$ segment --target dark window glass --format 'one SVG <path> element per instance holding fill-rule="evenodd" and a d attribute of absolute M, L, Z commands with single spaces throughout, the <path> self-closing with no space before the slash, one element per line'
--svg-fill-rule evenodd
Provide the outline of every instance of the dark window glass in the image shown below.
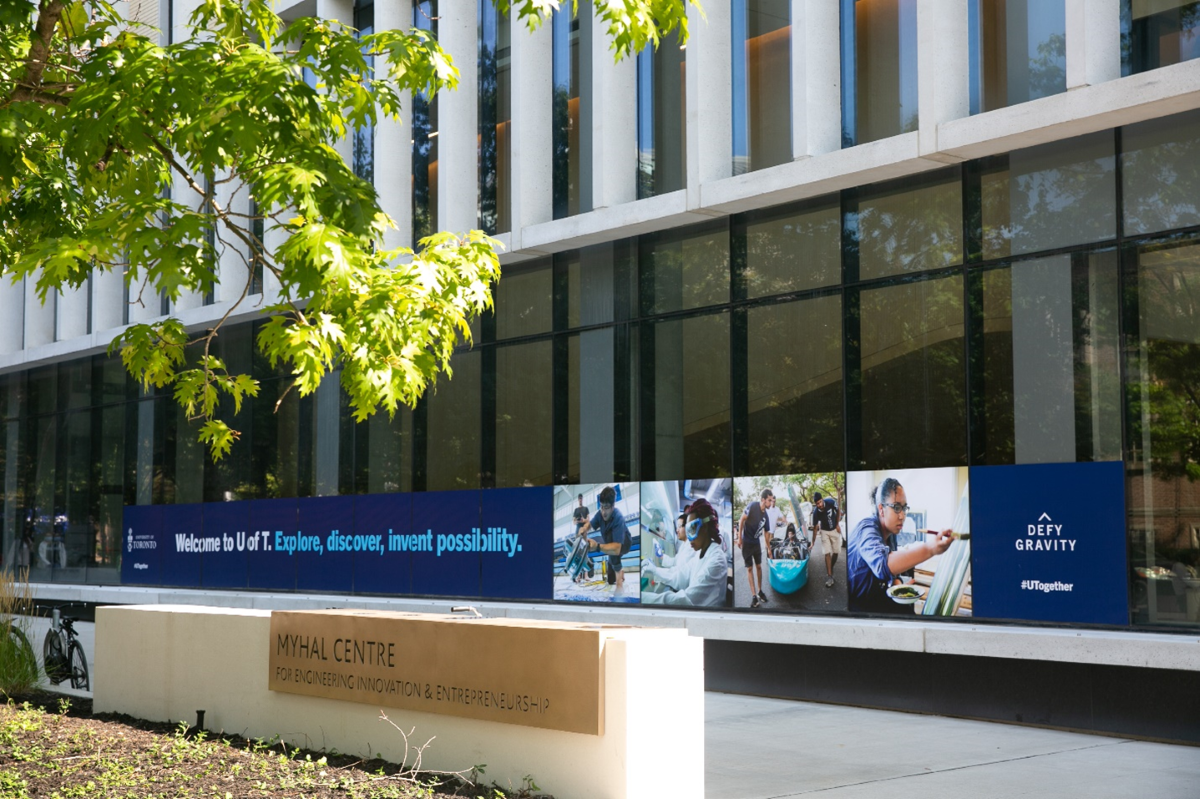
<path fill-rule="evenodd" d="M 1129 75 L 1190 60 L 1200 56 L 1200 3 L 1184 0 L 1122 0 L 1122 75 Z"/>
<path fill-rule="evenodd" d="M 789 474 L 841 470 L 844 465 L 842 340 L 842 296 L 834 295 L 749 309 L 748 314 L 747 384 L 749 464 L 753 474 Z"/>
<path fill-rule="evenodd" d="M 989 259 L 1101 241 L 1115 236 L 1116 181 L 1113 134 L 1110 130 L 1018 151 L 999 158 L 985 168 L 981 177 L 983 237 L 983 258 Z"/>
<path fill-rule="evenodd" d="M 641 238 L 639 264 L 641 275 L 641 293 L 644 313 L 653 314 L 698 308 L 725 303 L 730 300 L 730 265 L 729 232 L 725 224 L 683 234 L 673 233 Z"/>
<path fill-rule="evenodd" d="M 745 268 L 744 274 L 747 297 L 752 298 L 835 285 L 841 281 L 841 216 L 837 200 L 801 210 L 774 211 L 747 216 L 744 226 L 746 245 Z"/>
<path fill-rule="evenodd" d="M 93 497 L 95 547 L 90 565 L 88 581 L 92 583 L 93 569 L 116 569 L 120 566 L 124 501 L 124 436 L 125 406 L 111 406 L 93 409 L 89 447 L 92 459 L 91 477 Z"/>
<path fill-rule="evenodd" d="M 85 408 L 90 405 L 92 398 L 92 371 L 90 359 L 82 358 L 62 363 L 59 367 L 58 389 L 60 393 L 59 402 L 59 407 L 65 410 Z"/>
<path fill-rule="evenodd" d="M 513 266 L 506 267 L 502 278 L 497 285 L 495 303 L 496 339 L 504 339 L 548 332 L 552 330 L 552 307 L 551 300 L 553 292 L 552 268 L 550 261 L 541 261 L 527 267 Z"/>
<path fill-rule="evenodd" d="M 52 570 L 66 568 L 68 564 L 63 527 L 57 520 L 59 505 L 56 491 L 58 479 L 57 460 L 61 419 L 56 414 L 32 418 L 29 424 L 30 440 L 26 442 L 27 484 L 25 492 L 27 503 L 25 510 L 24 528 L 31 541 L 30 579 L 34 581 L 48 581 L 52 579 Z"/>
<path fill-rule="evenodd" d="M 75 582 L 85 582 L 87 567 L 96 565 L 96 522 L 93 504 L 91 429 L 92 415 L 87 409 L 67 414 L 63 419 L 63 494 L 62 508 L 64 512 L 57 521 L 67 552 L 67 573 L 57 574 L 56 579 Z"/>
<path fill-rule="evenodd" d="M 654 480 L 724 477 L 730 475 L 730 322 L 728 312 L 646 324 L 642 328 L 642 438 L 643 479 Z"/>
<path fill-rule="evenodd" d="M 552 19 L 553 65 L 553 138 L 552 185 L 553 217 L 558 219 L 592 210 L 592 140 L 591 41 L 592 11 L 590 2 L 579 3 L 579 14 L 573 15 L 568 7 L 554 11 Z"/>
<path fill-rule="evenodd" d="M 961 183 L 956 174 L 914 185 L 910 181 L 898 186 L 866 191 L 859 198 L 857 219 L 859 277 L 864 280 L 909 272 L 929 270 L 961 263 L 963 255 Z"/>
<path fill-rule="evenodd" d="M 58 410 L 58 368 L 54 365 L 30 370 L 28 376 L 29 414 L 44 414 L 53 413 Z"/>
<path fill-rule="evenodd" d="M 1125 234 L 1134 235 L 1200 224 L 1200 112 L 1193 111 L 1187 113 L 1128 126 L 1122 129 L 1122 172 Z"/>
<path fill-rule="evenodd" d="M 850 439 L 850 469 L 913 468 L 966 464 L 965 362 L 963 340 L 963 279 L 958 275 L 861 290 L 858 294 L 860 338 L 857 366 L 861 369 L 860 400 L 849 404 L 850 418 L 859 417 L 860 437 Z"/>
<path fill-rule="evenodd" d="M 732 35 L 733 171 L 735 175 L 791 161 L 791 77 L 790 46 L 791 28 L 789 0 L 733 0 L 731 25 Z"/>
<path fill-rule="evenodd" d="M 565 273 L 565 285 L 560 283 L 559 291 L 566 294 L 557 298 L 560 306 L 565 305 L 566 319 L 559 322 L 569 329 L 629 319 L 632 315 L 636 296 L 635 240 L 624 240 L 585 247 L 580 250 L 554 256 L 556 268 Z"/>
<path fill-rule="evenodd" d="M 374 181 L 374 126 L 368 121 L 364 126 L 355 130 L 353 134 L 353 168 L 356 175 L 369 182 Z M 356 4 L 354 15 L 354 25 L 360 38 L 374 33 L 374 4 L 369 0 L 365 3 L 360 0 Z M 366 59 L 368 70 L 373 73 L 373 56 L 367 55 Z M 261 241 L 261 229 L 257 233 Z"/>
<path fill-rule="evenodd" d="M 548 340 L 519 345 L 496 347 L 496 452 L 495 487 L 553 484 L 552 425 L 553 414 L 552 343 Z"/>
<path fill-rule="evenodd" d="M 427 423 L 426 491 L 479 488 L 481 465 L 481 366 L 480 351 L 456 353 L 451 362 L 453 378 L 443 375 L 426 396 L 428 404 Z"/>
<path fill-rule="evenodd" d="M 414 247 L 421 238 L 431 235 L 438 230 L 437 209 L 438 182 L 437 178 L 438 162 L 438 102 L 436 97 L 429 97 L 422 93 L 416 93 L 412 99 L 412 220 Z M 437 0 L 420 0 L 413 5 L 413 26 L 437 36 Z"/>
<path fill-rule="evenodd" d="M 1183 246 L 1144 250 L 1138 254 L 1136 287 L 1138 303 L 1136 348 L 1131 353 L 1127 393 L 1129 408 L 1128 512 L 1133 578 L 1131 598 L 1134 623 L 1197 625 L 1200 619 L 1200 480 L 1200 408 L 1195 387 L 1200 384 L 1200 245 L 1190 243 Z"/>
<path fill-rule="evenodd" d="M 685 52 L 676 35 L 672 34 L 661 41 L 657 49 L 649 46 L 638 57 L 638 199 L 645 198 L 682 189 L 685 182 L 686 169 Z"/>
<path fill-rule="evenodd" d="M 119 356 L 97 355 L 93 360 L 93 395 L 95 404 L 104 404 L 123 401 L 131 398 L 132 381 L 129 377 Z"/>
<path fill-rule="evenodd" d="M 568 483 L 592 482 L 597 483 L 633 477 L 630 460 L 631 441 L 636 440 L 630 403 L 634 371 L 626 328 L 607 327 L 583 332 L 567 338 L 566 479 Z"/>
<path fill-rule="evenodd" d="M 842 0 L 842 49 L 843 146 L 865 143 L 916 130 L 918 125 L 917 56 L 917 0 Z"/>
<path fill-rule="evenodd" d="M 480 193 L 479 224 L 484 231 L 492 234 L 510 231 L 511 226 L 511 157 L 510 152 L 511 130 L 511 43 L 509 17 L 497 12 L 492 0 L 479 0 L 479 103 L 479 167 Z"/>
<path fill-rule="evenodd" d="M 412 490 L 412 448 L 413 412 L 402 406 L 391 420 L 385 411 L 378 411 L 368 420 L 369 432 L 366 444 L 368 448 L 367 461 L 367 493 L 407 492 Z"/>
<path fill-rule="evenodd" d="M 313 493 L 313 411 L 315 404 L 314 397 L 301 398 L 289 379 L 265 380 L 261 385 L 259 394 L 252 402 L 253 424 L 255 446 L 250 451 L 252 480 L 262 498 L 286 498 L 308 496 Z"/>
<path fill-rule="evenodd" d="M 978 366 L 972 369 L 972 405 L 976 420 L 972 437 L 974 463 L 999 464 L 1117 460 L 1121 459 L 1121 392 L 1119 382 L 1118 275 L 1115 251 L 1094 254 L 1058 255 L 989 270 L 979 276 L 981 284 L 980 337 L 972 339 Z"/>
<path fill-rule="evenodd" d="M 969 0 L 970 40 L 971 114 L 998 109 L 1066 91 L 1065 56 L 1065 0 Z"/>

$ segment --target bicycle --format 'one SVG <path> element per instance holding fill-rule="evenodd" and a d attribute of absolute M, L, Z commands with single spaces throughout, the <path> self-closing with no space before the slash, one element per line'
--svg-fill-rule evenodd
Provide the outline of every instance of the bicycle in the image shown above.
<path fill-rule="evenodd" d="M 43 646 L 43 666 L 47 679 L 54 685 L 69 680 L 72 688 L 90 690 L 88 666 L 82 645 L 78 641 L 74 626 L 75 618 L 61 613 L 61 608 L 69 605 L 51 607 L 51 626 L 46 635 Z"/>

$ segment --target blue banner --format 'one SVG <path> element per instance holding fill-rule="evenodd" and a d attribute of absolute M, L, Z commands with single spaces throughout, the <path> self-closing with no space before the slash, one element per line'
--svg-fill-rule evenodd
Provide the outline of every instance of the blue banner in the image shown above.
<path fill-rule="evenodd" d="M 256 589 L 294 590 L 296 586 L 296 560 L 284 549 L 275 550 L 272 545 L 276 535 L 294 535 L 298 528 L 297 498 L 254 500 L 249 502 L 249 524 L 248 587 Z"/>
<path fill-rule="evenodd" d="M 988 618 L 1123 625 L 1128 623 L 1127 573 L 1123 463 L 1117 462 L 974 467 L 970 469 L 974 600 L 975 616 Z"/>
<path fill-rule="evenodd" d="M 399 595 L 412 593 L 411 558 L 411 545 L 415 542 L 411 535 L 412 497 L 408 494 L 381 494 L 355 497 L 355 533 L 366 536 L 379 536 L 386 546 L 386 554 L 378 557 L 365 557 L 356 559 L 354 573 L 354 592 Z"/>
<path fill-rule="evenodd" d="M 124 550 L 122 560 L 122 582 L 126 583 L 148 585 L 161 585 L 160 560 L 160 553 L 163 547 L 161 538 L 162 516 L 162 506 L 131 506 L 124 509 Z"/>
<path fill-rule="evenodd" d="M 126 584 L 371 593 L 397 595 L 550 599 L 552 594 L 547 566 L 552 558 L 552 487 L 258 500 L 203 505 L 126 506 L 122 579 Z"/>
<path fill-rule="evenodd" d="M 489 598 L 528 599 L 553 599 L 553 577 L 547 566 L 552 562 L 554 554 L 553 532 L 551 524 L 553 487 L 531 488 L 491 489 L 482 491 L 481 559 L 482 596 Z"/>

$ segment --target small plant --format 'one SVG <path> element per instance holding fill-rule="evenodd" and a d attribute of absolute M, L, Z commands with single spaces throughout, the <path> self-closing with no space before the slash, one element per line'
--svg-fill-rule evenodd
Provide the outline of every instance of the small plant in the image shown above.
<path fill-rule="evenodd" d="M 37 660 L 29 640 L 32 603 L 27 570 L 15 576 L 11 571 L 0 571 L 0 693 L 11 695 L 26 692 L 33 688 L 38 681 Z"/>

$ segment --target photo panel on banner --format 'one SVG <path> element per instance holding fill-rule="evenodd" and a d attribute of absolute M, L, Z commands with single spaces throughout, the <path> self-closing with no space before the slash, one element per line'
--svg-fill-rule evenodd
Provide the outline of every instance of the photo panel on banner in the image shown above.
<path fill-rule="evenodd" d="M 734 607 L 787 612 L 810 611 L 846 611 L 847 605 L 845 542 L 846 522 L 843 515 L 847 476 L 838 472 L 734 478 L 733 484 L 734 548 L 732 566 L 734 574 Z"/>
<path fill-rule="evenodd" d="M 643 604 L 660 604 L 689 607 L 728 607 L 732 598 L 731 580 L 734 573 L 730 566 L 732 519 L 732 481 L 728 478 L 719 479 L 647 482 L 641 483 L 641 600 Z"/>
<path fill-rule="evenodd" d="M 639 484 L 635 482 L 616 482 L 555 487 L 553 497 L 553 553 L 552 557 L 553 599 L 566 601 L 635 603 L 639 601 L 641 538 L 639 496 Z"/>
<path fill-rule="evenodd" d="M 849 611 L 911 616 L 949 616 L 968 617 L 973 615 L 970 498 L 967 466 L 918 469 L 888 469 L 847 473 L 845 523 L 848 534 L 846 557 Z"/>

